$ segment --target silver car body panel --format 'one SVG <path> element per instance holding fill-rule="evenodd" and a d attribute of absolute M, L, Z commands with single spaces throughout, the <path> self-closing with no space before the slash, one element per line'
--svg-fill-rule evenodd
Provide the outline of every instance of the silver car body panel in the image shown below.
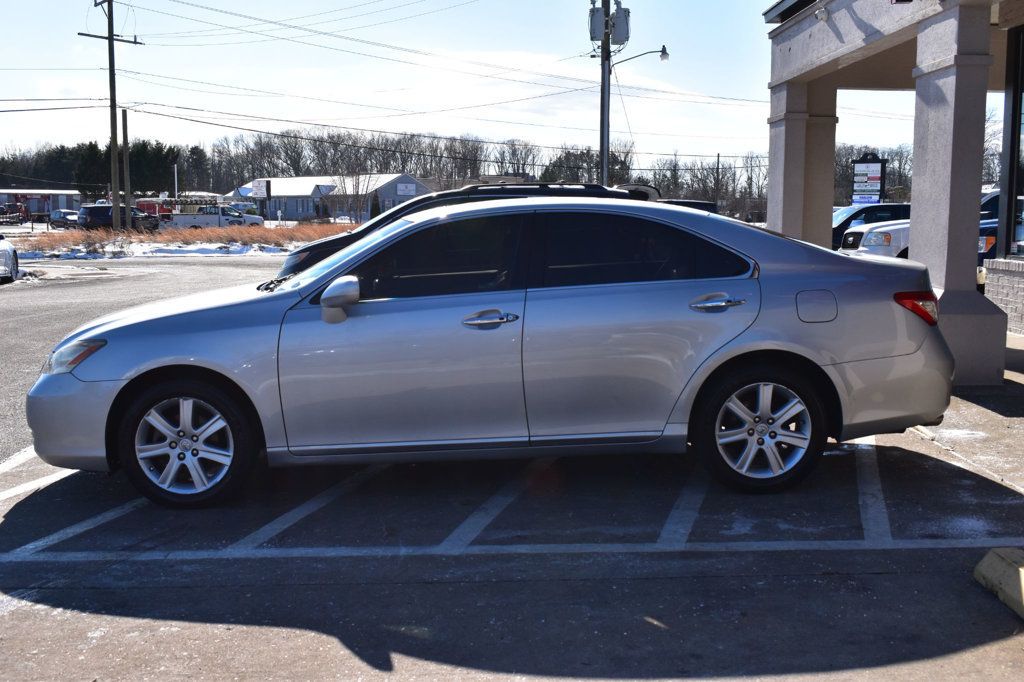
<path fill-rule="evenodd" d="M 277 374 L 277 345 L 282 315 L 299 297 L 293 292 L 260 292 L 254 284 L 206 292 L 137 307 L 98 319 L 74 331 L 61 345 L 82 338 L 103 338 L 109 344 L 74 370 L 74 375 L 85 382 L 130 381 L 149 371 L 170 366 L 191 367 L 213 371 L 231 380 L 248 396 L 259 415 L 268 448 L 287 444 L 282 416 Z"/>
<path fill-rule="evenodd" d="M 51 375 L 42 375 L 32 389 L 26 408 L 27 421 L 32 431 L 35 451 L 39 457 L 56 466 L 94 471 L 107 471 L 105 427 L 110 408 L 117 394 L 127 382 L 117 381 L 83 382 L 71 373 Z"/>
<path fill-rule="evenodd" d="M 4 239 L 0 241 L 0 277 L 14 277 L 14 260 L 15 250 L 12 244 L 8 240 Z"/>
<path fill-rule="evenodd" d="M 68 408 L 93 413 L 107 398 L 91 403 L 90 386 L 100 395 L 151 370 L 172 365 L 204 368 L 229 378 L 249 397 L 261 419 L 271 464 L 581 452 L 683 450 L 696 393 L 715 369 L 745 354 L 773 350 L 799 355 L 822 369 L 839 395 L 843 438 L 893 430 L 938 419 L 948 403 L 953 361 L 939 331 L 893 301 L 893 292 L 931 290 L 926 269 L 918 263 L 882 258 L 852 258 L 717 216 L 663 204 L 579 199 L 517 199 L 434 209 L 384 228 L 268 293 L 242 286 L 145 306 L 89 323 L 63 341 L 102 337 L 108 344 L 66 377 L 87 387 Z M 331 322 L 310 299 L 328 283 L 395 240 L 441 221 L 499 213 L 567 210 L 617 213 L 673 224 L 743 254 L 753 265 L 749 276 L 724 280 L 694 280 L 542 289 L 357 303 L 343 322 Z M 29 394 L 31 425 L 50 462 L 77 451 L 105 460 L 101 435 L 90 449 L 60 441 L 65 419 L 32 404 L 45 403 L 52 378 L 43 376 Z M 796 296 L 805 292 L 831 292 L 839 312 L 832 320 L 801 321 Z M 493 309 L 520 315 L 518 322 L 493 329 L 468 329 L 461 324 L 466 315 Z M 718 313 L 694 312 L 690 302 L 718 292 L 747 302 Z"/>
<path fill-rule="evenodd" d="M 298 454 L 318 454 L 341 446 L 408 441 L 498 441 L 528 438 L 521 363 L 525 290 L 430 297 L 365 301 L 353 306 L 345 322 L 324 323 L 320 306 L 303 302 L 285 315 L 280 342 L 281 397 L 291 448 Z M 517 321 L 492 328 L 466 326 L 463 321 L 490 310 L 516 315 Z"/>

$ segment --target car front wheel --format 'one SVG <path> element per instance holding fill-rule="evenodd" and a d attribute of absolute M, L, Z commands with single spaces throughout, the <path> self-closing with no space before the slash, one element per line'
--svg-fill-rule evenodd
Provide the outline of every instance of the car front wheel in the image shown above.
<path fill-rule="evenodd" d="M 154 501 L 169 507 L 188 508 L 204 506 L 221 501 L 234 492 L 243 482 L 256 456 L 258 448 L 250 420 L 231 395 L 215 386 L 196 381 L 180 380 L 157 385 L 136 397 L 122 419 L 118 435 L 118 452 L 121 463 L 131 481 L 142 494 Z"/>
<path fill-rule="evenodd" d="M 825 418 L 821 400 L 814 385 L 797 372 L 785 368 L 769 369 L 746 367 L 729 372 L 702 399 L 697 411 L 692 439 L 710 472 L 723 483 L 744 491 L 777 491 L 792 485 L 810 472 L 820 456 L 825 443 Z"/>

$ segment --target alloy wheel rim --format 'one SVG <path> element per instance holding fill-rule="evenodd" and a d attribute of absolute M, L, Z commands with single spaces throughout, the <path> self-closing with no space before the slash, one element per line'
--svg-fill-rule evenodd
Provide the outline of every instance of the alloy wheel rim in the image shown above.
<path fill-rule="evenodd" d="M 233 459 L 234 447 L 232 432 L 225 418 L 207 402 L 191 397 L 179 397 L 165 400 L 152 407 L 141 419 L 135 434 L 135 454 L 141 469 L 154 484 L 166 491 L 186 495 L 201 493 L 217 485 L 225 476 Z"/>
<path fill-rule="evenodd" d="M 745 386 L 731 395 L 721 407 L 716 422 L 715 437 L 719 454 L 732 469 L 744 476 L 759 479 L 772 479 L 789 472 L 804 458 L 811 441 L 811 418 L 805 403 L 797 394 L 787 387 L 771 382 L 762 382 Z"/>

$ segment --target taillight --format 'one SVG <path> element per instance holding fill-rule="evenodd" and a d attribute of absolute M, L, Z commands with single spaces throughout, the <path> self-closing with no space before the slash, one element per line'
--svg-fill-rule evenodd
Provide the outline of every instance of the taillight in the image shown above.
<path fill-rule="evenodd" d="M 894 298 L 895 302 L 914 313 L 931 326 L 936 326 L 938 319 L 938 302 L 936 297 L 932 291 L 926 292 L 907 292 L 895 293 Z"/>
<path fill-rule="evenodd" d="M 978 253 L 986 253 L 992 248 L 995 243 L 996 239 L 994 236 L 979 236 Z"/>

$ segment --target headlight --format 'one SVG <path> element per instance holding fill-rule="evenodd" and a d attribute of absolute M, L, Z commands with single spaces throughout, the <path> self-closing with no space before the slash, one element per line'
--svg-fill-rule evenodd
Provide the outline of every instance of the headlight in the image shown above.
<path fill-rule="evenodd" d="M 93 339 L 76 341 L 60 348 L 51 353 L 42 370 L 44 374 L 60 374 L 70 372 L 90 356 L 106 345 L 106 341 Z"/>
<path fill-rule="evenodd" d="M 872 232 L 874 233 L 868 233 L 863 240 L 862 244 L 868 246 L 890 246 L 892 239 L 892 235 L 888 233 Z"/>

